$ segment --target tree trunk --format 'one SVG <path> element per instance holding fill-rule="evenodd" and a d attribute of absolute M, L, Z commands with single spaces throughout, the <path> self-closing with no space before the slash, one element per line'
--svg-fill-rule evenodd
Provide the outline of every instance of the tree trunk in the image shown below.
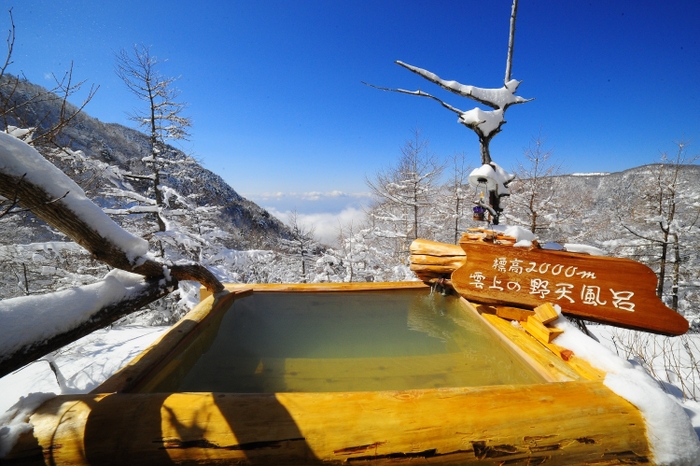
<path fill-rule="evenodd" d="M 662 227 L 664 234 L 663 241 L 661 244 L 661 252 L 659 270 L 658 276 L 657 295 L 660 299 L 663 299 L 663 294 L 665 278 L 668 246 L 668 240 L 669 232 Z"/>
<path fill-rule="evenodd" d="M 482 165 L 489 164 L 492 162 L 489 146 L 490 141 L 491 137 L 484 137 L 479 135 L 480 149 L 481 159 Z"/>
<path fill-rule="evenodd" d="M 678 234 L 674 232 L 673 236 L 674 262 L 673 268 L 672 283 L 672 303 L 671 308 L 677 311 L 679 302 L 679 296 L 680 266 L 681 259 L 680 254 L 680 248 Z"/>

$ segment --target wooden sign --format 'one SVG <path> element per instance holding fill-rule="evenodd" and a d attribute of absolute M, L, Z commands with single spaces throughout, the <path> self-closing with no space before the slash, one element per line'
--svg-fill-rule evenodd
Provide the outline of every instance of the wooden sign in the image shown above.
<path fill-rule="evenodd" d="M 563 313 L 597 322 L 668 335 L 682 335 L 688 330 L 689 324 L 681 315 L 664 305 L 656 295 L 657 278 L 653 271 L 643 264 L 626 259 L 550 250 L 522 248 L 479 241 L 464 239 L 459 243 L 467 255 L 465 264 L 453 272 L 451 278 L 453 288 L 466 298 L 485 303 L 521 306 L 532 308 L 546 302 L 560 305 Z"/>

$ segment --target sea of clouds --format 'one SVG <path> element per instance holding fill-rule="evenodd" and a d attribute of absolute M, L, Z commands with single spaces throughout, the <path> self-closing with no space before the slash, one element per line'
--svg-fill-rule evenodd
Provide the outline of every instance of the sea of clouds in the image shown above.
<path fill-rule="evenodd" d="M 370 192 L 351 193 L 336 191 L 322 192 L 312 191 L 310 192 L 281 192 L 246 194 L 244 196 L 267 210 L 288 225 L 291 216 L 296 213 L 298 223 L 307 231 L 313 231 L 313 235 L 319 242 L 332 246 L 336 246 L 341 226 L 346 227 L 350 225 L 356 227 L 361 224 L 365 216 L 365 211 L 371 200 Z"/>

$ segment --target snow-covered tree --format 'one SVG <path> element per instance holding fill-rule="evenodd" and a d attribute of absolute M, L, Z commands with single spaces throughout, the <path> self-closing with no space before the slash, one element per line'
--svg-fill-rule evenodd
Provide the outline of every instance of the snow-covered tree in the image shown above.
<path fill-rule="evenodd" d="M 295 259 L 299 265 L 299 276 L 302 283 L 309 281 L 314 281 L 309 276 L 310 263 L 315 262 L 313 258 L 319 254 L 320 246 L 313 236 L 314 231 L 313 227 L 307 227 L 302 224 L 295 209 L 289 215 L 287 223 L 292 233 L 291 238 L 279 240 L 282 251 Z"/>
<path fill-rule="evenodd" d="M 454 154 L 448 167 L 449 175 L 441 190 L 435 203 L 440 215 L 444 220 L 443 227 L 439 231 L 435 240 L 457 244 L 462 234 L 467 229 L 467 217 L 471 218 L 472 214 L 470 199 L 473 190 L 468 183 L 468 178 L 472 168 L 467 161 L 466 156 L 463 152 Z"/>
<path fill-rule="evenodd" d="M 401 150 L 401 156 L 396 165 L 380 171 L 371 179 L 367 178 L 367 184 L 376 200 L 369 213 L 373 228 L 377 236 L 382 236 L 393 244 L 392 248 L 397 256 L 406 256 L 410 242 L 419 237 L 432 237 L 437 226 L 433 215 L 440 179 L 444 166 L 434 153 L 429 150 L 428 141 L 421 137 L 420 130 L 414 130 L 412 139 L 407 140 Z"/>
<path fill-rule="evenodd" d="M 151 174 L 142 178 L 152 181 L 156 208 L 155 214 L 159 232 L 165 232 L 167 228 L 162 212 L 168 204 L 161 180 L 164 165 L 181 163 L 181 160 L 172 160 L 173 155 L 179 153 L 168 149 L 167 141 L 188 139 L 191 120 L 182 114 L 186 105 L 176 101 L 180 93 L 173 85 L 175 78 L 162 76 L 158 70 L 158 59 L 150 53 L 150 49 L 142 45 L 134 45 L 131 55 L 123 48 L 116 56 L 116 73 L 137 98 L 147 104 L 145 109 L 136 111 L 130 118 L 147 131 L 150 139 L 150 154 L 142 160 L 151 167 Z"/>
<path fill-rule="evenodd" d="M 510 30 L 504 86 L 500 88 L 482 88 L 470 85 L 465 85 L 453 80 L 446 80 L 441 78 L 435 73 L 397 60 L 395 63 L 450 92 L 472 100 L 491 109 L 487 110 L 478 106 L 466 111 L 456 107 L 433 95 L 420 90 L 411 91 L 403 89 L 380 87 L 367 84 L 378 89 L 429 98 L 439 103 L 448 110 L 458 115 L 458 122 L 470 129 L 477 135 L 479 141 L 482 166 L 493 170 L 499 179 L 496 183 L 490 183 L 488 204 L 484 204 L 492 217 L 493 223 L 497 225 L 501 211 L 500 199 L 509 194 L 505 186 L 513 178 L 509 176 L 500 176 L 502 169 L 493 162 L 490 151 L 490 143 L 493 137 L 501 131 L 502 125 L 506 123 L 505 112 L 512 105 L 528 102 L 533 100 L 514 95 L 521 82 L 511 78 L 511 74 L 518 0 L 513 0 L 512 11 L 510 21 Z M 504 188 L 501 192 L 496 191 L 499 186 Z"/>
<path fill-rule="evenodd" d="M 564 190 L 560 163 L 552 160 L 552 150 L 545 147 L 546 141 L 542 136 L 536 136 L 524 152 L 525 161 L 519 161 L 515 171 L 516 177 L 509 185 L 510 195 L 507 202 L 508 210 L 506 216 L 509 224 L 524 226 L 537 235 L 541 240 L 562 241 L 561 233 L 567 230 L 567 225 L 591 206 L 591 197 L 589 192 L 583 191 L 572 194 Z"/>
<path fill-rule="evenodd" d="M 113 268 L 128 271 L 126 275 L 109 274 L 99 283 L 63 292 L 38 300 L 31 296 L 3 302 L 0 327 L 4 332 L 0 363 L 0 375 L 15 369 L 30 361 L 142 307 L 169 292 L 181 280 L 197 280 L 213 291 L 222 291 L 223 287 L 213 274 L 199 264 L 185 264 L 167 265 L 148 256 L 148 242 L 121 228 L 90 200 L 79 186 L 29 145 L 7 133 L 0 132 L 0 199 L 9 201 L 11 205 L 27 209 L 86 249 L 92 256 Z M 22 322 L 32 322 L 32 317 L 38 320 L 49 305 L 60 316 L 65 311 L 66 322 L 60 324 L 50 323 L 33 328 Z M 60 306 L 60 300 L 71 300 L 68 306 Z M 69 311 L 70 307 L 77 307 L 82 294 L 80 309 Z M 12 215 L 5 209 L 5 216 Z"/>
<path fill-rule="evenodd" d="M 690 256 L 697 255 L 697 244 L 700 239 L 700 195 L 697 191 L 697 179 L 688 179 L 682 166 L 696 162 L 700 156 L 689 156 L 687 143 L 679 141 L 675 155 L 662 154 L 661 163 L 648 167 L 644 176 L 633 179 L 631 195 L 620 197 L 614 207 L 621 226 L 631 240 L 640 248 L 650 249 L 650 257 L 644 261 L 657 270 L 658 278 L 657 295 L 661 298 L 666 294 L 665 290 L 670 280 L 670 306 L 674 309 L 678 309 L 679 301 L 679 286 L 682 281 L 691 279 L 684 270 L 683 263 L 690 263 Z"/>

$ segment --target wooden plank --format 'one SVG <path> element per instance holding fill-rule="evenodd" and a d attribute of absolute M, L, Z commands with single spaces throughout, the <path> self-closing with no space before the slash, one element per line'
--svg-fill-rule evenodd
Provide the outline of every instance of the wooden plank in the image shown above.
<path fill-rule="evenodd" d="M 530 362 L 531 366 L 538 369 L 546 380 L 559 382 L 568 381 L 579 381 L 585 378 L 555 353 L 548 351 L 544 351 L 541 343 L 526 332 L 521 328 L 514 327 L 511 323 L 500 318 L 494 315 L 484 314 L 481 316 L 501 334 L 503 341 L 510 345 Z"/>
<path fill-rule="evenodd" d="M 385 465 L 406 462 L 471 465 L 522 464 L 624 464 L 648 462 L 651 458 L 642 417 L 630 403 L 615 395 L 599 381 L 518 386 L 377 392 L 314 393 L 280 393 L 273 395 L 241 395 L 204 393 L 152 394 L 66 395 L 49 400 L 29 418 L 34 430 L 23 435 L 5 460 L 5 464 L 103 465 L 212 464 L 337 464 L 355 461 L 370 465 Z"/>
<path fill-rule="evenodd" d="M 246 284 L 224 284 L 225 290 L 230 292 L 243 289 L 251 289 L 255 291 L 296 292 L 306 292 L 317 291 L 321 292 L 328 291 L 375 291 L 398 289 L 405 289 L 426 288 L 427 285 L 419 281 L 406 281 L 402 282 L 361 282 L 339 283 L 279 283 L 265 284 L 256 283 Z M 200 303 L 211 295 L 205 288 L 200 288 Z"/>
<path fill-rule="evenodd" d="M 495 306 L 473 303 L 479 313 L 487 313 L 496 315 L 506 320 L 524 322 L 535 313 L 530 310 L 508 306 Z"/>
<path fill-rule="evenodd" d="M 569 252 L 502 246 L 488 242 L 462 241 L 461 246 L 465 250 L 467 262 L 452 274 L 451 281 L 454 287 L 462 296 L 475 301 L 492 304 L 501 304 L 533 308 L 546 301 L 561 305 L 563 313 L 602 323 L 668 335 L 679 335 L 688 331 L 688 322 L 679 314 L 664 305 L 655 294 L 657 279 L 652 270 L 640 263 L 626 259 L 596 256 Z"/>
<path fill-rule="evenodd" d="M 559 315 L 553 305 L 549 303 L 545 303 L 538 306 L 534 309 L 535 315 L 538 317 L 539 321 L 545 324 L 551 323 L 559 318 Z"/>
<path fill-rule="evenodd" d="M 524 325 L 525 330 L 539 340 L 545 343 L 550 343 L 559 335 L 564 332 L 562 330 L 555 328 L 549 328 L 542 322 L 538 316 L 529 316 Z"/>
<path fill-rule="evenodd" d="M 588 362 L 578 357 L 571 351 L 553 343 L 547 343 L 537 340 L 522 329 L 515 328 L 510 323 L 491 315 L 483 315 L 485 319 L 499 331 L 506 335 L 507 341 L 515 346 L 532 359 L 549 374 L 549 380 L 560 381 L 578 381 L 583 380 L 604 381 L 606 373 L 591 366 Z M 549 352 L 542 352 L 542 346 L 548 348 Z"/>

